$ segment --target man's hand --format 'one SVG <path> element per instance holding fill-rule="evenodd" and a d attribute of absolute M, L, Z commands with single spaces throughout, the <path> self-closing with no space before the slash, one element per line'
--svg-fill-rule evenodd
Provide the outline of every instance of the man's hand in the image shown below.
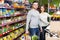
<path fill-rule="evenodd" d="M 29 31 L 27 29 L 26 34 L 29 34 Z"/>

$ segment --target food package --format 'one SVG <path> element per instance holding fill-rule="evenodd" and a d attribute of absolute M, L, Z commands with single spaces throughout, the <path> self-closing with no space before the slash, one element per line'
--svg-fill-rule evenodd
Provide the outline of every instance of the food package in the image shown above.
<path fill-rule="evenodd" d="M 6 8 L 2 8 L 2 12 L 3 16 L 7 14 L 7 12 L 8 12 Z"/>
<path fill-rule="evenodd" d="M 0 0 L 0 4 L 4 4 L 4 0 Z"/>
<path fill-rule="evenodd" d="M 0 40 L 3 40 L 3 38 L 0 38 Z"/>
<path fill-rule="evenodd" d="M 4 27 L 3 30 L 3 32 L 7 32 L 8 28 Z"/>
<path fill-rule="evenodd" d="M 17 36 L 19 36 L 18 31 L 17 29 L 15 32 L 16 37 Z"/>
<path fill-rule="evenodd" d="M 12 31 L 10 34 L 11 39 L 14 39 L 15 37 L 15 35 Z"/>
<path fill-rule="evenodd" d="M 30 35 L 26 35 L 26 39 L 24 40 L 31 40 L 31 36 Z"/>
<path fill-rule="evenodd" d="M 11 36 L 9 35 L 6 37 L 10 40 L 12 40 Z"/>
<path fill-rule="evenodd" d="M 2 24 L 2 20 L 0 18 L 0 24 Z"/>
<path fill-rule="evenodd" d="M 13 14 L 17 15 L 15 14 L 22 14 L 18 11 Z"/>
<path fill-rule="evenodd" d="M 24 29 L 22 28 L 20 28 L 20 32 L 23 33 L 24 31 Z"/>
<path fill-rule="evenodd" d="M 22 35 L 20 38 L 20 40 L 25 40 L 25 35 Z"/>
<path fill-rule="evenodd" d="M 0 8 L 0 16 L 2 16 L 2 8 Z"/>

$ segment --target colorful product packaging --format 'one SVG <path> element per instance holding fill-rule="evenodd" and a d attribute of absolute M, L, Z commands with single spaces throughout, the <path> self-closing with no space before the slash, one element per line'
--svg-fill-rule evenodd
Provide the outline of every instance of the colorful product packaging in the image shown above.
<path fill-rule="evenodd" d="M 0 16 L 2 16 L 2 8 L 0 8 Z"/>
<path fill-rule="evenodd" d="M 2 8 L 2 12 L 3 16 L 7 13 L 7 9 L 6 8 Z"/>

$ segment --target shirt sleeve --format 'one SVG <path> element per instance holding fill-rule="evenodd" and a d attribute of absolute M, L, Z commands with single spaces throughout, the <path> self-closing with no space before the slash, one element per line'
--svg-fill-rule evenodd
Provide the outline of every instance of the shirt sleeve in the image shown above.
<path fill-rule="evenodd" d="M 40 30 L 42 28 L 41 21 L 42 20 L 39 20 L 39 24 Z"/>
<path fill-rule="evenodd" d="M 28 12 L 27 16 L 26 25 L 26 31 L 28 31 L 29 27 L 29 23 L 31 19 L 31 12 Z"/>
<path fill-rule="evenodd" d="M 47 16 L 50 17 L 52 17 L 48 14 L 47 12 Z"/>
<path fill-rule="evenodd" d="M 49 23 L 51 21 L 51 17 L 47 12 L 47 16 L 49 17 Z"/>
<path fill-rule="evenodd" d="M 38 21 L 40 29 L 42 29 L 41 22 L 40 17 L 41 19 L 40 13 L 38 11 L 39 22 Z"/>

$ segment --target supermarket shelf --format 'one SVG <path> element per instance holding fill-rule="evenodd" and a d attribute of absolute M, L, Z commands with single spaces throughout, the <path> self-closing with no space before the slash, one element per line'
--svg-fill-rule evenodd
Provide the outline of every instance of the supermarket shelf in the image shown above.
<path fill-rule="evenodd" d="M 4 24 L 0 25 L 0 27 L 5 27 L 3 26 L 10 25 L 16 23 L 20 22 L 18 23 L 20 23 L 26 20 L 27 19 L 22 19 L 24 20 L 14 21 L 16 22 L 11 22 Z"/>
<path fill-rule="evenodd" d="M 10 32 L 15 32 L 13 31 L 20 29 L 18 28 L 22 28 L 25 24 L 21 25 L 20 27 L 13 30 L 8 31 L 4 33 L 2 33 L 0 37 L 3 37 L 9 35 Z M 24 32 L 21 34 L 22 35 Z"/>
<path fill-rule="evenodd" d="M 20 16 L 24 16 L 26 14 L 15 14 L 17 15 L 5 16 L 0 16 L 0 19 L 5 18 L 13 17 Z"/>
<path fill-rule="evenodd" d="M 23 8 L 16 8 L 6 7 L 8 8 L 5 7 L 3 7 L 1 8 L 5 8 L 8 10 L 15 9 L 25 9 Z"/>
<path fill-rule="evenodd" d="M 24 30 L 24 32 L 17 37 L 18 38 L 16 38 L 12 40 L 16 40 L 20 37 L 26 32 Z"/>

